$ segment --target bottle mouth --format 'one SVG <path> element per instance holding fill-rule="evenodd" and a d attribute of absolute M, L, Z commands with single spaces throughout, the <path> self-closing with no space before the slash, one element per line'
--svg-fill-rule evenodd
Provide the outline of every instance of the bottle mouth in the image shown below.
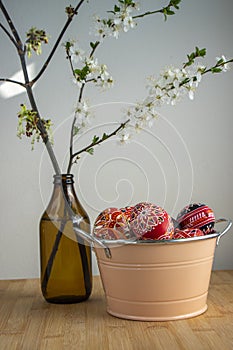
<path fill-rule="evenodd" d="M 67 184 L 72 184 L 74 183 L 73 176 L 74 178 L 73 174 L 57 174 L 59 175 L 55 175 L 53 176 L 54 180 L 53 183 L 56 184 L 66 183 Z"/>

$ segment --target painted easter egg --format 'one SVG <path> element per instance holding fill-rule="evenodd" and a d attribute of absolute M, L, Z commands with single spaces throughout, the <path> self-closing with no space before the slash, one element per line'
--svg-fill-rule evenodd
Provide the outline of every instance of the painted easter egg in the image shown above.
<path fill-rule="evenodd" d="M 177 217 L 177 220 L 179 224 L 181 229 L 192 228 L 198 228 L 202 230 L 204 234 L 207 234 L 213 232 L 214 225 L 215 221 L 215 216 L 212 209 L 206 205 L 205 204 L 197 203 L 193 203 L 195 204 L 190 204 L 181 210 Z"/>
<path fill-rule="evenodd" d="M 94 226 L 94 234 L 97 238 L 108 240 L 108 239 L 112 240 L 119 239 L 129 239 L 129 222 L 131 207 L 122 208 L 120 209 L 113 207 L 106 209 L 99 214 L 95 221 Z"/>
<path fill-rule="evenodd" d="M 161 207 L 154 204 L 145 202 L 141 202 L 134 206 L 131 212 L 130 223 L 130 228 L 138 238 L 138 239 L 147 240 L 147 239 L 152 240 L 171 239 L 174 231 L 174 227 L 172 219 L 168 213 Z"/>
<path fill-rule="evenodd" d="M 183 230 L 176 228 L 173 235 L 173 239 L 184 239 L 194 237 L 204 236 L 204 235 L 203 231 L 197 228 L 193 229 L 191 228 L 183 229 Z"/>
<path fill-rule="evenodd" d="M 130 219 L 131 214 L 132 210 L 134 207 L 132 206 L 127 206 L 119 209 L 124 215 L 127 221 L 131 220 Z"/>

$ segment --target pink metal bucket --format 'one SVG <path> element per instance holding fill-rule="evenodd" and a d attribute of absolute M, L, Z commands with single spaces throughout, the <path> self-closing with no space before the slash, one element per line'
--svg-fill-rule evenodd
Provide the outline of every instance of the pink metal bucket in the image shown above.
<path fill-rule="evenodd" d="M 162 321 L 182 319 L 196 316 L 204 313 L 207 309 L 207 297 L 212 267 L 216 244 L 218 244 L 220 237 L 230 229 L 232 222 L 228 221 L 227 227 L 221 232 L 193 238 L 185 239 L 161 241 L 131 242 L 119 245 L 118 241 L 110 242 L 106 243 L 111 253 L 111 258 L 109 258 L 104 248 L 95 247 L 95 251 L 107 302 L 107 312 L 112 315 L 120 318 L 144 321 Z"/>

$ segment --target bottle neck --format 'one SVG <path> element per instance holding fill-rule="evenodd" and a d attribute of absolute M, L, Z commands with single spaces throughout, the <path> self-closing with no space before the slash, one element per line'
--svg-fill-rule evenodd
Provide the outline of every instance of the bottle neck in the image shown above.
<path fill-rule="evenodd" d="M 53 180 L 54 185 L 64 185 L 62 186 L 73 185 L 74 183 L 74 179 L 72 178 L 74 178 L 73 174 L 61 174 L 59 175 L 54 175 L 54 182 Z"/>
<path fill-rule="evenodd" d="M 71 207 L 71 203 L 75 201 L 76 200 L 76 196 L 74 186 L 74 178 L 73 174 L 63 174 L 59 175 L 54 175 L 54 179 L 53 184 L 54 182 L 54 188 L 53 197 L 58 197 L 61 204 L 64 201 L 68 203 Z"/>
<path fill-rule="evenodd" d="M 74 187 L 74 176 L 71 174 L 62 174 L 60 175 L 54 175 L 54 182 L 53 180 L 54 186 L 52 196 L 48 205 L 46 212 L 49 217 L 53 219 L 58 219 L 56 218 L 67 216 L 68 220 L 71 215 L 78 215 L 84 218 L 84 222 L 89 226 L 90 222 L 87 214 L 77 197 Z"/>

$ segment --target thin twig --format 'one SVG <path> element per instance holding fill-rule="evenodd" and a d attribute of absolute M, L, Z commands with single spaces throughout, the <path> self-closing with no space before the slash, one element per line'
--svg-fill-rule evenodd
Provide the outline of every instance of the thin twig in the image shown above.
<path fill-rule="evenodd" d="M 231 59 L 226 61 L 225 61 L 219 64 L 217 64 L 214 66 L 206 70 L 202 73 L 202 75 L 208 73 L 208 72 L 212 72 L 213 67 L 214 68 L 216 68 L 226 65 L 224 64 L 232 63 L 233 61 L 233 59 Z"/>
<path fill-rule="evenodd" d="M 70 146 L 69 150 L 70 156 L 70 160 L 68 166 L 69 171 L 66 172 L 69 173 L 71 168 L 72 163 L 71 162 L 72 155 L 73 151 L 73 133 L 76 120 L 76 113 L 75 111 L 71 127 L 70 136 Z M 76 79 L 76 76 L 75 71 L 69 49 L 66 50 L 67 56 L 67 60 L 68 58 L 69 62 L 73 77 Z M 85 81 L 81 86 L 79 95 L 78 102 L 81 102 L 83 91 L 85 85 Z"/>
<path fill-rule="evenodd" d="M 66 50 L 67 54 L 67 58 L 69 62 L 71 69 L 73 77 L 76 79 L 76 75 L 74 71 L 74 68 L 71 56 L 69 50 Z"/>
<path fill-rule="evenodd" d="M 14 38 L 15 38 L 14 44 L 15 44 L 19 52 L 19 54 L 22 49 L 23 51 L 22 43 L 18 33 L 7 11 L 4 5 L 3 4 L 2 0 L 0 0 L 0 7 L 3 13 L 4 17 L 5 17 L 10 28 Z M 5 32 L 8 33 L 8 31 Z"/>
<path fill-rule="evenodd" d="M 161 10 L 149 11 L 142 14 L 133 16 L 132 18 L 135 19 L 141 18 L 146 16 L 158 13 L 163 13 L 163 9 L 159 9 Z"/>
<path fill-rule="evenodd" d="M 74 158 L 79 156 L 81 153 L 85 152 L 89 149 L 94 147 L 102 143 L 111 137 L 115 136 L 119 131 L 125 128 L 126 124 L 128 124 L 130 120 L 129 118 L 126 122 L 122 123 L 111 133 L 107 135 L 105 133 L 105 137 L 100 139 L 98 140 L 100 141 L 91 142 L 89 145 L 78 151 L 73 154 L 70 154 L 70 158 L 67 170 L 67 173 L 69 173 L 73 164 L 73 160 Z"/>
<path fill-rule="evenodd" d="M 74 130 L 75 125 L 76 121 L 76 113 L 75 111 L 71 127 L 70 136 L 70 143 L 69 154 L 70 154 L 68 166 L 67 171 L 67 173 L 70 173 L 72 165 L 73 148 Z M 82 83 L 82 87 L 81 85 L 78 101 L 79 102 L 81 102 L 83 92 L 85 85 L 85 83 Z"/>
<path fill-rule="evenodd" d="M 67 171 L 68 174 L 71 170 L 73 157 L 73 144 L 74 134 L 74 130 L 76 119 L 76 113 L 75 111 L 71 128 L 70 139 L 70 147 L 69 154 L 70 154 L 68 166 Z M 89 79 L 82 83 L 79 94 L 78 101 L 79 102 L 81 102 L 84 90 L 86 83 L 93 81 L 93 79 Z M 69 50 L 67 50 L 67 57 L 69 61 L 73 76 L 76 78 L 76 77 L 72 61 L 71 56 L 69 52 Z M 92 58 L 97 48 L 100 44 L 100 43 L 101 42 L 97 41 L 91 51 L 89 57 Z"/>
<path fill-rule="evenodd" d="M 92 58 L 97 48 L 100 44 L 100 41 L 97 41 L 94 46 L 91 52 L 89 57 Z"/>
<path fill-rule="evenodd" d="M 170 7 L 173 7 L 178 10 L 180 8 L 171 0 L 170 0 L 168 5 L 159 10 L 152 11 L 148 11 L 142 14 L 138 15 L 132 17 L 133 19 L 142 18 L 146 16 L 151 15 L 158 13 L 164 14 L 165 18 L 166 21 L 166 16 L 171 15 L 171 12 L 170 14 L 166 12 L 170 10 Z"/>
<path fill-rule="evenodd" d="M 18 47 L 17 43 L 14 38 L 10 33 L 4 26 L 1 22 L 0 25 L 0 26 L 6 34 L 17 49 L 18 49 Z"/>
<path fill-rule="evenodd" d="M 24 83 L 10 79 L 6 78 L 0 78 L 0 81 L 5 82 L 7 82 L 17 84 L 25 88 L 26 88 L 26 85 Z"/>
<path fill-rule="evenodd" d="M 72 159 L 76 157 L 80 154 L 87 151 L 87 150 L 100 144 L 113 136 L 114 136 L 121 130 L 125 128 L 126 124 L 128 124 L 130 120 L 129 118 L 126 122 L 122 123 L 111 133 L 107 135 L 106 136 L 105 138 L 101 138 L 100 140 L 96 142 L 92 142 L 87 146 L 80 150 L 76 152 L 72 155 Z"/>
<path fill-rule="evenodd" d="M 226 64 L 233 62 L 233 59 L 232 59 L 225 61 L 221 63 L 217 63 L 213 66 L 207 69 L 205 69 L 202 73 L 201 71 L 201 75 L 203 75 L 207 73 L 210 73 L 211 72 L 216 74 L 217 73 L 213 71 L 213 69 L 224 66 Z M 192 80 L 196 78 L 196 76 L 194 76 L 190 78 L 186 80 L 186 78 L 184 81 L 179 84 L 179 88 L 180 87 L 186 84 Z M 172 89 L 175 87 L 173 86 L 170 88 Z"/>
<path fill-rule="evenodd" d="M 72 22 L 74 15 L 77 15 L 79 9 L 82 4 L 85 0 L 81 0 L 78 4 L 74 10 L 74 14 L 73 16 L 69 16 L 58 38 L 47 59 L 43 66 L 37 75 L 32 81 L 32 84 L 34 84 L 41 76 L 44 72 L 45 71 L 54 55 L 55 52 L 62 38 L 71 22 Z"/>

